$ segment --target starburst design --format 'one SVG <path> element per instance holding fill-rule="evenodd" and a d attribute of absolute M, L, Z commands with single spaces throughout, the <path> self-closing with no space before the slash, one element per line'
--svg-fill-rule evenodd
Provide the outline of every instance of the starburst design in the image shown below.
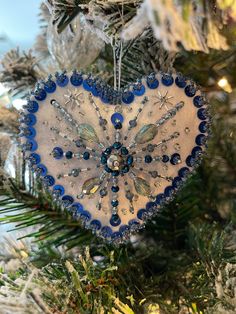
<path fill-rule="evenodd" d="M 81 104 L 84 103 L 84 94 L 82 92 L 78 92 L 76 89 L 72 90 L 67 89 L 67 94 L 64 94 L 64 96 L 66 99 L 65 105 L 68 105 L 70 103 L 72 107 L 73 110 L 75 106 L 78 106 L 80 109 Z"/>
<path fill-rule="evenodd" d="M 154 105 L 159 104 L 159 109 L 162 109 L 163 106 L 165 106 L 166 110 L 169 110 L 168 104 L 169 105 L 173 106 L 173 103 L 169 100 L 173 98 L 173 96 L 168 96 L 168 91 L 165 92 L 165 94 L 163 94 L 159 91 L 156 93 L 159 94 L 152 97 L 157 99 L 158 100 L 154 102 Z"/>
<path fill-rule="evenodd" d="M 160 125 L 161 126 L 169 120 L 173 118 L 184 105 L 183 101 L 177 104 L 153 124 L 145 125 L 139 130 L 134 132 L 133 139 L 127 141 L 127 136 L 131 131 L 137 127 L 137 122 L 141 113 L 146 107 L 149 100 L 146 96 L 142 99 L 140 107 L 134 119 L 129 121 L 130 126 L 125 137 L 122 131 L 122 123 L 124 118 L 121 113 L 114 112 L 111 118 L 114 128 L 113 139 L 108 137 L 107 128 L 108 121 L 102 115 L 100 109 L 97 105 L 92 94 L 89 94 L 89 103 L 95 110 L 103 135 L 100 139 L 96 131 L 91 124 L 80 124 L 67 109 L 61 105 L 57 100 L 53 100 L 51 104 L 62 117 L 66 123 L 75 127 L 76 132 L 79 136 L 78 140 L 74 139 L 60 131 L 56 133 L 61 137 L 70 141 L 79 148 L 64 152 L 62 147 L 55 147 L 51 153 L 54 159 L 59 159 L 64 158 L 68 160 L 68 166 L 70 160 L 78 160 L 78 167 L 82 160 L 94 165 L 97 168 L 101 168 L 101 172 L 95 176 L 93 173 L 94 167 L 76 168 L 72 168 L 66 173 L 60 173 L 57 178 L 62 179 L 74 178 L 80 176 L 82 172 L 87 172 L 87 176 L 84 180 L 77 196 L 77 200 L 88 199 L 96 199 L 96 208 L 101 211 L 109 204 L 111 216 L 110 223 L 113 226 L 117 226 L 121 223 L 119 199 L 124 195 L 128 203 L 129 213 L 134 214 L 135 208 L 138 204 L 134 204 L 140 197 L 144 197 L 151 201 L 155 200 L 154 192 L 147 178 L 164 180 L 170 183 L 173 179 L 152 169 L 156 163 L 160 163 L 164 166 L 166 162 L 170 162 L 175 165 L 181 162 L 180 155 L 175 153 L 170 156 L 164 156 L 157 154 L 160 146 L 164 143 L 173 142 L 179 135 L 178 131 L 172 134 L 163 138 L 159 143 L 155 144 L 150 143 L 156 138 Z M 70 203 L 70 199 L 65 199 L 66 206 Z M 146 145 L 140 150 L 136 148 L 141 145 Z M 119 187 L 125 185 L 125 192 Z M 75 139 L 77 134 L 72 133 Z M 112 140 L 111 144 L 108 139 Z M 88 144 L 91 143 L 92 147 Z"/>

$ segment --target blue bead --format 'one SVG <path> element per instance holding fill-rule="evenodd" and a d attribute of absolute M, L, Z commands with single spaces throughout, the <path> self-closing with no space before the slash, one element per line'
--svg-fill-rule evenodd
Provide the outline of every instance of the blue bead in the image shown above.
<path fill-rule="evenodd" d="M 28 112 L 32 113 L 36 113 L 38 111 L 39 107 L 38 103 L 35 101 L 33 101 L 29 100 L 25 106 L 23 106 Z"/>
<path fill-rule="evenodd" d="M 26 130 L 27 134 L 25 136 L 26 138 L 31 139 L 35 137 L 36 135 L 36 131 L 33 127 L 30 127 L 26 128 Z"/>
<path fill-rule="evenodd" d="M 207 112 L 205 108 L 202 108 L 198 110 L 197 115 L 200 120 L 206 120 L 208 115 L 207 116 Z"/>
<path fill-rule="evenodd" d="M 45 100 L 47 96 L 47 94 L 45 90 L 43 89 L 38 89 L 34 96 L 36 100 L 41 101 Z"/>
<path fill-rule="evenodd" d="M 186 79 L 182 76 L 177 76 L 175 79 L 175 84 L 180 88 L 184 88 L 186 85 Z"/>
<path fill-rule="evenodd" d="M 39 163 L 40 163 L 41 159 L 40 155 L 39 155 L 35 153 L 31 153 L 29 156 L 29 160 L 31 165 L 35 165 Z"/>
<path fill-rule="evenodd" d="M 133 161 L 133 157 L 134 156 L 130 155 L 128 156 L 126 161 L 129 166 L 132 165 Z"/>
<path fill-rule="evenodd" d="M 199 134 L 196 138 L 195 140 L 196 144 L 202 146 L 200 145 L 205 145 L 206 143 L 207 137 L 203 134 Z"/>
<path fill-rule="evenodd" d="M 114 149 L 120 149 L 122 145 L 120 142 L 115 142 L 113 145 Z"/>
<path fill-rule="evenodd" d="M 84 211 L 83 206 L 81 203 L 73 203 L 71 207 L 70 206 L 70 210 L 74 212 L 73 215 L 74 213 L 74 218 L 76 218 Z"/>
<path fill-rule="evenodd" d="M 93 220 L 90 222 L 90 227 L 91 225 L 92 229 L 96 230 L 100 230 L 101 228 L 101 222 L 98 220 Z"/>
<path fill-rule="evenodd" d="M 179 176 L 183 178 L 189 174 L 190 172 L 189 168 L 185 167 L 181 168 L 178 172 Z"/>
<path fill-rule="evenodd" d="M 121 154 L 123 155 L 127 155 L 129 152 L 127 148 L 126 147 L 122 147 L 121 150 Z"/>
<path fill-rule="evenodd" d="M 106 155 L 110 155 L 112 151 L 112 147 L 109 147 L 105 149 L 104 154 Z"/>
<path fill-rule="evenodd" d="M 112 233 L 112 229 L 110 227 L 106 226 L 105 226 L 103 227 L 102 227 L 101 231 L 101 235 L 105 238 L 106 238 L 110 237 Z"/>
<path fill-rule="evenodd" d="M 26 149 L 32 152 L 34 152 L 36 149 L 37 151 L 38 145 L 36 141 L 32 139 L 28 139 L 26 143 L 26 146 L 30 148 Z"/>
<path fill-rule="evenodd" d="M 193 167 L 196 161 L 194 157 L 191 155 L 190 155 L 186 158 L 186 162 L 187 166 L 192 167 Z"/>
<path fill-rule="evenodd" d="M 152 161 L 152 156 L 150 155 L 146 155 L 145 158 L 145 163 L 151 163 Z"/>
<path fill-rule="evenodd" d="M 122 234 L 128 232 L 130 229 L 131 228 L 127 225 L 122 225 L 121 227 L 120 225 L 119 232 Z"/>
<path fill-rule="evenodd" d="M 110 223 L 112 226 L 116 226 L 120 225 L 121 221 L 121 220 L 118 214 L 114 214 L 111 216 Z"/>
<path fill-rule="evenodd" d="M 116 240 L 114 239 L 118 239 L 122 237 L 122 234 L 119 232 L 114 232 L 111 237 L 111 239 Z"/>
<path fill-rule="evenodd" d="M 199 146 L 197 146 L 193 148 L 192 151 L 192 156 L 196 158 L 197 158 L 202 151 L 202 148 Z"/>
<path fill-rule="evenodd" d="M 113 125 L 116 125 L 118 122 L 123 123 L 124 119 L 125 118 L 121 115 L 123 114 L 118 113 L 114 113 L 111 117 L 111 121 Z"/>
<path fill-rule="evenodd" d="M 165 198 L 164 194 L 159 194 L 158 196 L 157 194 L 156 200 L 156 204 L 160 204 L 160 205 L 164 202 Z"/>
<path fill-rule="evenodd" d="M 35 125 L 37 120 L 35 115 L 31 113 L 28 113 L 30 114 L 26 114 L 23 118 L 23 121 L 22 122 L 29 126 L 31 126 Z"/>
<path fill-rule="evenodd" d="M 80 214 L 80 218 L 87 222 L 88 221 L 91 219 L 91 214 L 87 211 L 82 211 Z"/>
<path fill-rule="evenodd" d="M 84 80 L 83 83 L 83 88 L 86 90 L 91 92 L 93 88 L 93 80 L 90 78 L 88 78 Z"/>
<path fill-rule="evenodd" d="M 70 80 L 70 81 L 73 86 L 77 86 L 76 87 L 81 85 L 83 81 L 83 78 L 81 74 L 74 72 L 71 77 Z"/>
<path fill-rule="evenodd" d="M 163 155 L 162 157 L 162 161 L 165 163 L 167 163 L 169 160 L 169 156 L 167 155 Z"/>
<path fill-rule="evenodd" d="M 119 190 L 119 186 L 112 186 L 111 188 L 112 192 L 117 193 Z"/>
<path fill-rule="evenodd" d="M 69 80 L 69 79 L 66 75 L 62 73 L 63 74 L 58 75 L 56 79 L 56 83 L 59 85 L 57 86 L 64 87 L 68 84 Z"/>
<path fill-rule="evenodd" d="M 53 187 L 53 191 L 57 192 L 59 196 L 62 196 L 65 192 L 65 190 L 63 186 L 61 185 L 56 185 Z"/>
<path fill-rule="evenodd" d="M 80 148 L 80 147 L 84 146 L 83 145 L 82 141 L 79 140 L 75 140 L 75 145 Z"/>
<path fill-rule="evenodd" d="M 144 216 L 147 212 L 145 209 L 141 209 L 139 210 L 138 210 L 137 214 L 137 218 L 141 220 L 143 220 Z"/>
<path fill-rule="evenodd" d="M 175 165 L 179 163 L 181 159 L 180 155 L 177 153 L 176 153 L 172 155 L 170 161 L 171 164 Z"/>
<path fill-rule="evenodd" d="M 89 160 L 90 156 L 90 153 L 88 152 L 84 152 L 83 155 L 83 159 L 85 160 Z"/>
<path fill-rule="evenodd" d="M 128 165 L 125 165 L 122 169 L 122 173 L 128 173 L 130 169 Z"/>
<path fill-rule="evenodd" d="M 161 79 L 163 85 L 167 86 L 171 86 L 174 82 L 174 80 L 172 76 L 168 74 L 164 74 Z"/>
<path fill-rule="evenodd" d="M 113 172 L 112 170 L 112 176 L 117 177 L 115 176 L 119 176 L 120 172 L 118 170 L 114 170 Z"/>
<path fill-rule="evenodd" d="M 131 104 L 133 102 L 134 98 L 134 94 L 130 91 L 125 91 L 122 95 L 122 99 L 123 103 L 127 104 Z"/>
<path fill-rule="evenodd" d="M 196 93 L 196 88 L 192 85 L 187 85 L 185 88 L 185 94 L 189 97 L 193 97 Z"/>
<path fill-rule="evenodd" d="M 119 203 L 118 200 L 113 200 L 112 199 L 111 204 L 113 207 L 117 207 Z"/>
<path fill-rule="evenodd" d="M 111 173 L 113 171 L 106 165 L 104 168 L 104 169 L 107 173 Z"/>
<path fill-rule="evenodd" d="M 72 159 L 73 155 L 73 152 L 69 151 L 67 151 L 65 155 L 66 158 L 68 159 Z"/>
<path fill-rule="evenodd" d="M 108 95 L 104 94 L 103 93 L 100 97 L 103 102 L 103 103 L 108 104 L 109 102 L 109 100 Z"/>
<path fill-rule="evenodd" d="M 156 203 L 154 202 L 147 202 L 146 205 L 146 210 L 149 210 L 155 207 L 156 205 Z"/>
<path fill-rule="evenodd" d="M 45 166 L 42 164 L 38 164 L 36 170 L 36 172 L 39 172 L 40 170 L 40 175 L 43 176 L 45 176 L 47 174 L 47 170 L 46 166 Z"/>
<path fill-rule="evenodd" d="M 150 74 L 147 78 L 147 81 L 146 81 L 149 88 L 151 89 L 155 89 L 159 86 L 159 82 L 156 78 L 154 74 Z"/>
<path fill-rule="evenodd" d="M 114 125 L 115 129 L 122 129 L 122 124 L 123 123 L 119 122 Z"/>
<path fill-rule="evenodd" d="M 74 201 L 73 197 L 69 195 L 64 195 L 61 200 L 62 200 L 62 205 L 65 207 L 69 207 Z"/>
<path fill-rule="evenodd" d="M 63 152 L 62 148 L 58 147 L 55 147 L 52 152 L 52 154 L 55 159 L 59 159 L 63 158 Z"/>
<path fill-rule="evenodd" d="M 104 166 L 107 162 L 107 157 L 103 154 L 102 154 L 101 158 L 101 162 Z"/>
<path fill-rule="evenodd" d="M 145 86 L 141 84 L 138 84 L 133 86 L 133 91 L 134 95 L 139 96 L 140 96 L 144 95 L 145 91 Z"/>
<path fill-rule="evenodd" d="M 194 106 L 198 108 L 202 107 L 204 104 L 205 103 L 204 98 L 203 96 L 198 95 L 194 97 L 193 102 Z"/>
<path fill-rule="evenodd" d="M 175 177 L 173 181 L 172 182 L 172 186 L 175 188 L 179 188 L 177 187 L 181 186 L 182 182 L 182 178 L 180 177 Z"/>
<path fill-rule="evenodd" d="M 56 83 L 50 79 L 51 80 L 49 80 L 45 83 L 44 84 L 45 91 L 48 93 L 52 93 L 55 92 L 56 88 Z"/>
<path fill-rule="evenodd" d="M 132 219 L 128 222 L 129 226 L 132 226 L 136 225 L 136 226 L 141 224 L 135 219 Z"/>
<path fill-rule="evenodd" d="M 91 91 L 93 95 L 93 96 L 97 97 L 101 94 L 100 93 L 99 87 L 98 89 L 96 85 L 94 85 L 91 90 Z"/>
<path fill-rule="evenodd" d="M 199 131 L 202 133 L 206 133 L 208 130 L 208 123 L 206 121 L 202 121 L 199 125 Z"/>
<path fill-rule="evenodd" d="M 44 185 L 49 186 L 53 186 L 55 183 L 55 179 L 50 175 L 46 175 L 45 177 L 44 175 L 43 181 Z"/>
<path fill-rule="evenodd" d="M 164 193 L 165 197 L 169 197 L 173 195 L 174 191 L 174 188 L 171 186 L 169 186 L 165 188 Z"/>

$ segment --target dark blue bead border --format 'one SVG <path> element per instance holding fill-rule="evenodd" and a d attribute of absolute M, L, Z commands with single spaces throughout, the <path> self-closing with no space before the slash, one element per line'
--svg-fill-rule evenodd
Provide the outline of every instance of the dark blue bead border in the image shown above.
<path fill-rule="evenodd" d="M 71 214 L 72 218 L 76 220 L 80 219 L 85 228 L 90 229 L 98 235 L 110 241 L 117 243 L 123 242 L 129 239 L 131 233 L 144 227 L 146 221 L 159 211 L 160 207 L 172 201 L 176 193 L 184 184 L 190 173 L 199 163 L 203 152 L 202 147 L 206 146 L 206 142 L 208 137 L 210 122 L 210 116 L 207 110 L 207 101 L 203 95 L 196 95 L 198 88 L 194 82 L 188 80 L 180 74 L 177 74 L 175 78 L 169 73 L 161 73 L 161 83 L 168 87 L 174 85 L 183 90 L 186 96 L 193 99 L 193 105 L 198 108 L 197 115 L 199 119 L 199 133 L 196 139 L 197 146 L 193 148 L 192 153 L 187 157 L 185 162 L 187 166 L 182 167 L 179 171 L 177 176 L 173 179 L 172 184 L 166 187 L 163 193 L 156 196 L 156 202 L 147 202 L 146 207 L 137 211 L 137 218 L 130 220 L 128 225 L 121 225 L 118 231 L 112 232 L 111 226 L 103 226 L 98 219 L 92 219 L 90 212 L 84 210 L 83 205 L 74 201 L 73 197 L 69 195 L 65 195 L 65 188 L 61 185 L 57 185 L 55 179 L 47 173 L 47 167 L 40 163 L 40 157 L 37 153 L 32 153 L 29 157 L 34 154 L 39 156 L 39 160 L 31 166 L 33 171 L 42 170 L 40 174 L 43 182 L 47 182 L 47 186 L 52 194 L 59 190 L 59 197 L 63 206 Z M 52 94 L 57 90 L 57 86 L 60 88 L 67 86 L 69 82 L 75 87 L 82 87 L 87 91 L 91 92 L 95 97 L 99 97 L 104 104 L 115 105 L 120 102 L 126 105 L 131 104 L 136 98 L 145 95 L 146 88 L 153 89 L 157 89 L 160 84 L 156 74 L 152 73 L 145 78 L 147 88 L 143 84 L 140 80 L 127 88 L 120 92 L 115 91 L 109 86 L 91 76 L 86 76 L 79 72 L 74 71 L 69 78 L 64 72 L 56 74 L 56 82 L 52 80 L 52 76 L 49 77 L 47 81 L 36 85 L 36 89 L 32 93 L 35 99 L 30 98 L 24 108 L 29 112 L 24 115 L 30 117 L 32 122 L 29 123 L 21 122 L 21 126 L 25 124 L 31 134 L 25 136 L 28 142 L 32 141 L 32 148 L 27 151 L 32 152 L 37 151 L 37 142 L 33 139 L 36 135 L 36 131 L 32 126 L 37 122 L 35 114 L 38 111 L 40 103 L 46 99 L 48 93 Z M 120 222 L 112 225 L 118 226 Z"/>

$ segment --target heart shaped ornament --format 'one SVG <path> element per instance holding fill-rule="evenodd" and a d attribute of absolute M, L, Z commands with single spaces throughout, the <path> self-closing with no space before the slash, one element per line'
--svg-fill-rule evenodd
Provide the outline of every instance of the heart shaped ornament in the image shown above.
<path fill-rule="evenodd" d="M 63 210 L 68 211 L 73 219 L 79 220 L 85 227 L 93 230 L 98 235 L 110 241 L 121 242 L 129 238 L 131 232 L 144 226 L 145 221 L 158 211 L 165 204 L 170 201 L 199 161 L 203 153 L 209 130 L 209 115 L 206 100 L 195 83 L 182 76 L 164 73 L 152 74 L 119 92 L 111 88 L 101 81 L 74 71 L 70 76 L 63 73 L 55 75 L 55 80 L 50 76 L 47 81 L 39 82 L 30 96 L 21 117 L 20 136 L 22 136 L 22 148 L 32 170 L 52 194 L 55 201 L 60 203 Z"/>

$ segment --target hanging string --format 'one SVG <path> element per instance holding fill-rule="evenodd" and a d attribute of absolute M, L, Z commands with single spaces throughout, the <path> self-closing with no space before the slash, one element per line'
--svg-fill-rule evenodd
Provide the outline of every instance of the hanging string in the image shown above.
<path fill-rule="evenodd" d="M 112 41 L 113 52 L 114 68 L 114 89 L 116 90 L 120 90 L 121 86 L 121 81 L 122 63 L 123 45 L 122 40 L 119 38 L 118 40 L 113 38 Z M 124 6 L 122 1 L 121 13 L 122 27 L 124 26 Z"/>

